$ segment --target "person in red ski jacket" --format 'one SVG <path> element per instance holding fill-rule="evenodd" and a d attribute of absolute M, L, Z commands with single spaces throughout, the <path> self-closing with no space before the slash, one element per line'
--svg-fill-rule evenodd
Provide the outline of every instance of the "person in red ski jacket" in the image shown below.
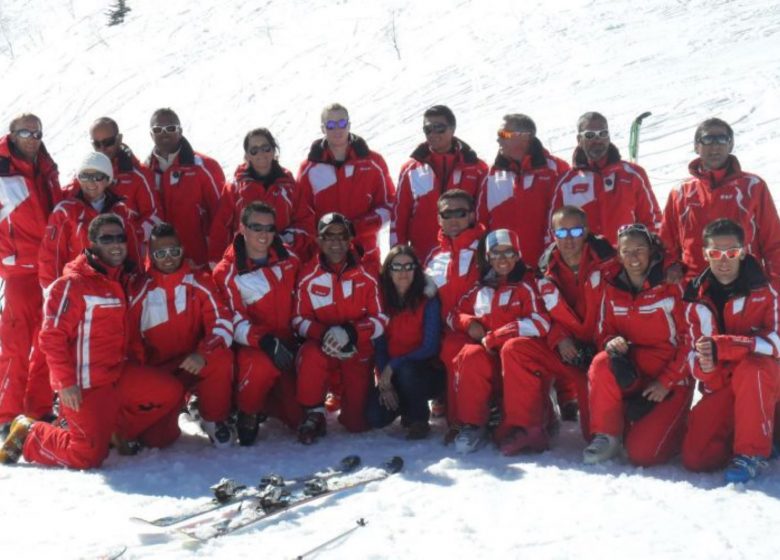
<path fill-rule="evenodd" d="M 395 188 L 384 159 L 381 155 L 371 150 L 363 138 L 350 133 L 351 126 L 347 109 L 339 104 L 335 103 L 324 107 L 321 116 L 321 127 L 324 137 L 313 142 L 306 160 L 301 164 L 298 175 L 298 182 L 309 205 L 313 208 L 316 220 L 331 212 L 340 213 L 353 223 L 355 231 L 355 242 L 365 251 L 362 259 L 371 273 L 378 277 L 380 258 L 377 238 L 380 228 L 390 220 L 390 210 L 395 194 Z"/>
<path fill-rule="evenodd" d="M 289 427 L 296 428 L 301 420 L 301 412 L 295 397 L 295 340 L 291 325 L 296 285 L 300 264 L 298 257 L 282 241 L 277 232 L 275 208 L 265 202 L 253 201 L 244 206 L 237 235 L 213 271 L 214 280 L 233 314 L 234 340 L 238 346 L 237 355 L 238 372 L 236 384 L 235 400 L 238 411 L 237 428 L 239 443 L 244 446 L 251 445 L 257 438 L 259 423 L 263 416 L 278 415 Z"/>
<path fill-rule="evenodd" d="M 487 173 L 487 166 L 470 146 L 455 136 L 456 119 L 451 109 L 443 105 L 435 105 L 426 110 L 423 116 L 423 131 L 427 140 L 416 148 L 402 168 L 397 187 L 396 198 L 393 208 L 390 235 L 390 247 L 399 244 L 410 244 L 422 259 L 437 245 L 438 228 L 436 219 L 438 198 L 442 193 L 455 188 L 466 191 L 476 199 L 481 184 Z"/>
<path fill-rule="evenodd" d="M 590 425 L 594 438 L 584 451 L 584 463 L 591 464 L 605 461 L 619 454 L 624 439 L 629 461 L 638 466 L 652 466 L 666 462 L 680 450 L 692 396 L 692 385 L 687 364 L 690 348 L 685 326 L 681 286 L 664 282 L 663 248 L 658 238 L 643 224 L 631 224 L 618 231 L 618 261 L 607 275 L 598 327 L 598 348 L 605 348 L 595 356 L 588 372 L 590 387 Z"/>
<path fill-rule="evenodd" d="M 529 338 L 544 338 L 549 331 L 550 322 L 534 284 L 533 272 L 523 263 L 520 252 L 520 240 L 515 232 L 505 229 L 490 231 L 485 240 L 485 260 L 489 263 L 480 281 L 462 297 L 457 307 L 450 312 L 448 322 L 457 331 L 466 335 L 468 340 L 455 357 L 454 362 L 457 420 L 462 426 L 454 441 L 457 452 L 466 453 L 475 451 L 487 441 L 487 426 L 491 399 L 500 400 L 502 393 L 502 376 L 512 375 L 511 369 L 517 361 L 509 357 L 519 344 L 525 344 Z M 516 403 L 505 402 L 507 407 Z"/>
<path fill-rule="evenodd" d="M 306 339 L 298 354 L 298 400 L 305 410 L 305 417 L 298 430 L 298 440 L 307 445 L 326 434 L 324 401 L 330 378 L 334 371 L 339 372 L 342 380 L 340 421 L 351 433 L 368 429 L 365 412 L 373 367 L 373 350 L 372 341 L 382 335 L 388 320 L 382 309 L 377 281 L 360 263 L 356 254 L 350 250 L 350 242 L 355 234 L 352 224 L 340 213 L 328 213 L 319 220 L 317 229 L 320 252 L 302 273 L 297 292 L 297 300 L 292 324 L 299 335 Z"/>
<path fill-rule="evenodd" d="M 475 221 L 475 203 L 471 194 L 459 189 L 452 189 L 442 194 L 438 202 L 439 246 L 432 250 L 425 261 L 425 273 L 429 280 L 436 286 L 441 303 L 442 319 L 446 321 L 451 310 L 455 308 L 461 298 L 477 281 L 479 277 L 478 260 L 477 256 L 479 243 L 485 232 L 484 227 Z M 457 421 L 455 385 L 455 376 L 453 360 L 464 344 L 468 343 L 468 337 L 463 333 L 455 331 L 452 324 L 446 323 L 440 354 L 447 373 L 447 388 L 445 397 L 447 404 L 447 419 L 452 429 L 445 438 L 448 443 L 457 435 Z"/>
<path fill-rule="evenodd" d="M 274 208 L 278 232 L 284 242 L 305 262 L 313 251 L 314 239 L 314 211 L 290 172 L 278 163 L 279 147 L 270 131 L 264 127 L 248 131 L 244 139 L 244 162 L 236 169 L 233 179 L 224 185 L 215 218 L 212 223 L 209 238 L 209 261 L 215 264 L 221 260 L 225 249 L 229 247 L 240 227 L 242 212 L 252 201 L 263 201 Z"/>
<path fill-rule="evenodd" d="M 50 216 L 44 237 L 40 246 L 38 258 L 38 277 L 42 288 L 46 289 L 60 276 L 66 264 L 80 254 L 89 245 L 88 232 L 89 223 L 99 214 L 110 212 L 120 217 L 127 236 L 128 258 L 135 263 L 141 263 L 142 231 L 139 222 L 139 215 L 126 205 L 126 199 L 113 190 L 116 183 L 111 162 L 103 153 L 91 152 L 82 160 L 77 171 L 78 192 L 58 204 Z"/>
<path fill-rule="evenodd" d="M 725 482 L 746 482 L 760 474 L 765 468 L 773 447 L 773 431 L 777 440 L 776 421 L 780 396 L 780 308 L 777 293 L 754 257 L 747 253 L 746 233 L 737 222 L 727 219 L 719 219 L 707 225 L 703 232 L 704 257 L 709 266 L 689 284 L 685 292 L 686 310 L 691 339 L 695 342 L 695 353 L 691 361 L 694 378 L 698 379 L 703 396 L 691 411 L 682 451 L 683 465 L 692 471 L 709 471 L 729 466 L 725 472 Z"/>
<path fill-rule="evenodd" d="M 594 234 L 603 236 L 616 246 L 616 232 L 620 226 L 635 223 L 644 223 L 653 234 L 660 228 L 661 220 L 660 209 L 645 170 L 639 165 L 622 160 L 618 149 L 610 141 L 610 135 L 606 118 L 598 112 L 587 112 L 578 119 L 578 145 L 573 154 L 573 168 L 561 176 L 554 190 L 549 215 L 563 205 L 572 205 L 580 207 L 586 212 L 590 229 Z"/>
<path fill-rule="evenodd" d="M 688 164 L 691 177 L 670 192 L 664 212 L 660 235 L 669 250 L 671 259 L 680 263 L 670 271 L 674 281 L 684 276 L 691 279 L 701 274 L 707 266 L 702 243 L 702 228 L 717 218 L 728 218 L 741 225 L 745 233 L 745 248 L 761 265 L 775 287 L 780 286 L 780 220 L 770 190 L 760 177 L 742 170 L 739 161 L 732 153 L 734 142 L 733 130 L 724 120 L 711 118 L 702 122 L 695 131 L 694 148 L 698 157 Z"/>
<path fill-rule="evenodd" d="M 499 152 L 482 185 L 477 200 L 477 220 L 490 230 L 511 229 L 519 235 L 524 263 L 530 267 L 535 268 L 545 248 L 548 224 L 548 214 L 553 192 L 559 176 L 570 169 L 567 163 L 549 153 L 536 136 L 536 125 L 530 117 L 522 114 L 508 114 L 503 117 L 503 122 L 498 131 Z"/>
<path fill-rule="evenodd" d="M 126 260 L 127 250 L 125 233 L 120 219 L 112 214 L 101 214 L 89 224 L 90 247 L 67 265 L 62 276 L 54 282 L 47 294 L 45 305 L 45 317 L 40 333 L 40 347 L 46 358 L 51 376 L 51 385 L 59 393 L 61 421 L 51 424 L 20 415 L 15 420 L 0 453 L 0 462 L 16 462 L 22 454 L 26 461 L 78 469 L 94 468 L 100 466 L 109 453 L 109 443 L 115 430 L 122 401 L 120 382 L 123 372 L 127 347 L 127 303 L 125 287 L 136 266 Z M 143 404 L 153 417 L 172 396 L 182 397 L 169 385 L 157 383 L 155 379 L 146 379 L 143 389 L 147 394 Z"/>
<path fill-rule="evenodd" d="M 89 130 L 93 149 L 108 157 L 112 164 L 114 181 L 112 189 L 115 193 L 125 199 L 125 204 L 139 216 L 139 223 L 142 229 L 141 242 L 147 242 L 153 226 L 162 221 L 162 210 L 157 191 L 151 171 L 137 159 L 129 147 L 124 143 L 117 122 L 108 117 L 101 117 L 94 121 Z M 81 186 L 77 176 L 64 190 L 69 197 L 79 193 Z M 146 249 L 142 244 L 141 250 Z"/>
<path fill-rule="evenodd" d="M 214 159 L 194 150 L 183 134 L 179 118 L 172 109 L 165 108 L 154 111 L 150 123 L 150 133 L 155 146 L 146 163 L 152 172 L 162 205 L 165 218 L 174 226 L 180 237 L 186 254 L 197 266 L 202 267 L 208 264 L 208 234 L 218 206 L 221 190 L 226 180 L 221 167 Z"/>
<path fill-rule="evenodd" d="M 43 295 L 38 282 L 38 249 L 41 243 L 49 216 L 62 197 L 57 168 L 42 140 L 43 133 L 41 120 L 33 114 L 22 114 L 11 121 L 8 134 L 0 138 L 0 275 L 4 282 L 4 296 L 0 321 L 0 438 L 6 433 L 13 418 L 23 412 L 38 419 L 52 413 L 52 393 L 47 381 L 45 361 L 41 355 L 31 363 L 30 352 L 42 320 Z M 39 383 L 30 380 L 29 373 L 40 372 L 32 376 L 43 381 Z"/>
<path fill-rule="evenodd" d="M 152 229 L 149 246 L 149 259 L 145 273 L 134 284 L 130 292 L 129 318 L 132 361 L 128 364 L 122 382 L 129 379 L 135 389 L 142 386 L 133 380 L 133 376 L 140 378 L 153 372 L 160 376 L 173 377 L 182 389 L 195 396 L 202 427 L 216 447 L 227 447 L 232 443 L 234 434 L 227 421 L 230 412 L 233 365 L 233 326 L 230 313 L 223 302 L 209 273 L 201 270 L 195 270 L 185 258 L 183 246 L 174 227 L 163 221 Z M 178 406 L 170 411 L 170 415 L 160 421 L 156 436 L 159 446 L 167 445 L 178 437 Z M 131 427 L 119 430 L 123 439 L 134 440 L 142 433 L 134 424 L 132 409 L 126 421 Z"/>

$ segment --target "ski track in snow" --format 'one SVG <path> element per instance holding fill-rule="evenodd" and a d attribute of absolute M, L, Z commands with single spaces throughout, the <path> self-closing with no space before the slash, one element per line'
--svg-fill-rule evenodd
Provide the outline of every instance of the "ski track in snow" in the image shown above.
<path fill-rule="evenodd" d="M 6 123 L 16 113 L 32 110 L 43 118 L 46 143 L 67 182 L 89 147 L 87 129 L 93 118 L 107 114 L 117 119 L 127 142 L 142 160 L 151 149 L 147 121 L 154 109 L 169 105 L 178 112 L 192 146 L 218 159 L 229 176 L 241 159 L 241 142 L 246 129 L 268 125 L 282 146 L 281 164 L 295 171 L 318 132 L 321 106 L 335 100 L 349 107 L 354 130 L 386 158 L 393 176 L 420 140 L 421 112 L 434 103 L 450 104 L 458 118 L 458 134 L 489 163 L 495 157 L 495 131 L 506 112 L 525 112 L 536 120 L 540 138 L 556 155 L 570 159 L 577 115 L 595 109 L 609 117 L 613 139 L 626 158 L 629 123 L 640 111 L 653 111 L 642 127 L 639 161 L 649 172 L 660 204 L 687 173 L 695 125 L 708 116 L 720 116 L 735 126 L 737 155 L 745 169 L 761 175 L 772 188 L 780 182 L 780 160 L 775 156 L 780 138 L 780 5 L 771 1 L 610 2 L 606 0 L 551 2 L 395 0 L 378 3 L 314 0 L 203 3 L 127 1 L 131 9 L 122 25 L 107 28 L 106 1 L 5 0 L 0 6 L 0 102 Z M 618 462 L 588 468 L 581 464 L 582 437 L 568 424 L 554 450 L 541 455 L 507 459 L 490 447 L 462 458 L 440 444 L 444 427 L 438 422 L 431 440 L 408 444 L 397 426 L 369 434 L 349 435 L 330 417 L 328 438 L 307 448 L 273 419 L 263 426 L 263 437 L 255 447 L 215 451 L 191 424 L 173 448 L 124 459 L 112 454 L 100 472 L 74 472 L 29 466 L 0 467 L 0 558 L 55 556 L 62 558 L 95 557 L 115 544 L 128 544 L 127 558 L 250 557 L 292 558 L 365 519 L 369 524 L 321 552 L 317 558 L 423 558 L 434 554 L 449 558 L 771 558 L 780 550 L 780 468 L 775 462 L 765 477 L 744 487 L 721 487 L 722 474 L 690 474 L 676 461 L 661 468 L 639 469 Z M 351 453 L 359 453 L 369 466 L 398 453 L 406 459 L 405 472 L 381 483 L 304 506 L 244 532 L 199 546 L 129 520 L 129 516 L 153 517 L 191 508 L 223 475 L 252 483 L 270 471 L 292 476 L 326 466 Z"/>

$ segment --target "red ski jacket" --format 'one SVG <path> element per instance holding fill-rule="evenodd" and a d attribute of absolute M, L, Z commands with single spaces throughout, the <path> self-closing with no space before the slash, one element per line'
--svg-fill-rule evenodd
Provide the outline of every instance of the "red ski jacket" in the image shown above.
<path fill-rule="evenodd" d="M 703 256 L 702 232 L 705 226 L 717 218 L 729 218 L 742 226 L 745 232 L 745 247 L 761 263 L 770 279 L 777 284 L 780 279 L 780 218 L 767 185 L 760 177 L 742 171 L 736 157 L 732 155 L 728 160 L 725 175 L 718 180 L 701 168 L 700 158 L 693 160 L 688 167 L 692 177 L 670 192 L 664 212 L 660 234 L 665 246 L 671 257 L 681 262 L 686 268 L 687 277 L 694 278 L 708 266 Z"/>
<path fill-rule="evenodd" d="M 520 240 L 523 261 L 529 266 L 536 267 L 545 248 L 548 215 L 553 192 L 559 176 L 559 161 L 565 167 L 562 172 L 569 170 L 568 164 L 552 158 L 538 139 L 534 139 L 529 152 L 520 164 L 499 154 L 484 181 L 477 201 L 477 219 L 490 231 L 505 228 L 516 232 Z"/>
<path fill-rule="evenodd" d="M 208 360 L 209 354 L 217 348 L 230 348 L 233 341 L 233 326 L 230 313 L 219 295 L 211 277 L 207 272 L 195 270 L 185 261 L 177 272 L 165 274 L 151 267 L 133 285 L 129 292 L 129 324 L 131 328 L 131 349 L 137 361 L 154 365 L 163 363 L 196 351 Z"/>
<path fill-rule="evenodd" d="M 466 333 L 471 322 L 478 321 L 486 329 L 485 344 L 488 348 L 500 348 L 509 339 L 519 337 L 545 337 L 550 329 L 550 319 L 545 310 L 544 305 L 536 289 L 532 273 L 525 267 L 524 263 L 519 262 L 506 280 L 498 280 L 492 271 L 461 298 L 458 306 L 449 313 L 448 324 L 454 330 Z"/>
<path fill-rule="evenodd" d="M 693 352 L 688 356 L 691 373 L 701 382 L 705 392 L 717 390 L 729 384 L 734 365 L 751 354 L 763 355 L 776 360 L 780 359 L 780 303 L 776 292 L 753 257 L 747 256 L 742 266 L 732 294 L 727 298 L 721 314 L 710 295 L 712 286 L 715 280 L 708 268 L 688 285 L 685 292 L 686 307 L 685 311 L 690 339 L 694 342 L 702 337 L 712 337 L 716 347 L 716 370 L 707 373 L 703 372 Z"/>
<path fill-rule="evenodd" d="M 90 244 L 88 237 L 88 228 L 91 221 L 99 214 L 108 212 L 116 214 L 121 219 L 128 238 L 128 259 L 137 264 L 142 263 L 141 249 L 142 243 L 140 239 L 143 234 L 138 223 L 139 216 L 126 205 L 125 200 L 107 188 L 102 208 L 97 210 L 83 198 L 81 191 L 75 196 L 67 199 L 57 205 L 51 215 L 38 253 L 38 275 L 41 287 L 45 289 L 57 278 L 61 275 L 65 265 L 84 251 Z"/>
<path fill-rule="evenodd" d="M 425 258 L 437 244 L 438 225 L 437 218 L 437 204 L 439 196 L 446 191 L 457 188 L 467 192 L 477 199 L 479 189 L 488 170 L 486 163 L 479 159 L 475 151 L 462 141 L 455 137 L 452 150 L 445 154 L 438 154 L 431 151 L 427 143 L 420 144 L 411 155 L 411 159 L 404 164 L 401 170 L 393 210 L 390 233 L 390 246 L 397 244 L 411 244 L 419 258 Z"/>
<path fill-rule="evenodd" d="M 644 223 L 652 232 L 657 232 L 661 222 L 660 209 L 645 170 L 638 165 L 621 160 L 619 151 L 614 145 L 610 145 L 605 164 L 601 168 L 588 161 L 579 146 L 574 153 L 574 167 L 562 176 L 555 187 L 548 216 L 548 227 L 551 228 L 552 213 L 563 205 L 572 205 L 582 208 L 587 214 L 589 230 L 595 234 L 604 236 L 611 244 L 616 245 L 618 228 L 623 225 L 634 223 Z M 551 235 L 547 240 L 552 241 Z"/>
<path fill-rule="evenodd" d="M 224 173 L 216 161 L 200 153 L 194 151 L 188 141 L 182 137 L 179 153 L 173 164 L 163 172 L 156 157 L 152 154 L 147 161 L 147 165 L 153 173 L 160 196 L 165 217 L 175 228 L 188 258 L 192 259 L 197 266 L 205 266 L 208 261 L 207 239 L 212 221 L 216 213 L 221 189 L 225 182 Z"/>
<path fill-rule="evenodd" d="M 260 267 L 247 258 L 243 235 L 238 234 L 212 273 L 223 299 L 228 303 L 233 316 L 234 338 L 240 344 L 258 348 L 260 339 L 268 333 L 289 342 L 293 338 L 291 324 L 294 304 L 295 288 L 300 265 L 298 257 L 279 241 L 270 251 L 268 262 Z"/>
<path fill-rule="evenodd" d="M 0 139 L 0 276 L 5 278 L 12 275 L 33 274 L 37 273 L 38 250 L 50 214 L 63 197 L 59 183 L 57 167 L 42 144 L 36 165 L 22 159 L 16 152 L 6 135 Z"/>
<path fill-rule="evenodd" d="M 241 213 L 248 204 L 255 201 L 262 201 L 273 207 L 276 212 L 276 226 L 281 236 L 297 255 L 307 256 L 313 248 L 315 227 L 313 210 L 290 172 L 274 161 L 271 172 L 267 177 L 259 178 L 253 173 L 252 168 L 245 163 L 238 167 L 232 180 L 225 184 L 216 215 L 212 223 L 209 238 L 209 261 L 215 263 L 219 262 L 239 229 Z"/>
<path fill-rule="evenodd" d="M 127 304 L 123 284 L 128 268 L 118 269 L 109 269 L 86 251 L 66 265 L 63 275 L 52 284 L 45 301 L 44 308 L 45 317 L 39 335 L 40 348 L 45 355 L 49 369 L 52 388 L 56 391 L 76 385 L 85 390 L 117 382 L 126 356 L 127 342 Z"/>
<path fill-rule="evenodd" d="M 316 223 L 324 214 L 331 212 L 340 213 L 353 222 L 357 234 L 356 241 L 367 253 L 377 247 L 377 234 L 382 225 L 388 222 L 390 217 L 390 207 L 394 199 L 395 189 L 383 156 L 370 150 L 364 139 L 350 134 L 350 147 L 345 161 L 339 164 L 335 162 L 325 140 L 317 140 L 312 144 L 307 160 L 301 164 L 297 179 L 305 199 L 314 211 Z"/>

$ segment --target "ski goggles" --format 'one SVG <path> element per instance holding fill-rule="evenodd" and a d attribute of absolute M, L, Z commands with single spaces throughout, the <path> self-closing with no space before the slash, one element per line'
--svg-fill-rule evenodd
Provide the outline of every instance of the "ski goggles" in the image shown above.
<path fill-rule="evenodd" d="M 531 135 L 532 133 L 528 131 L 513 131 L 504 129 L 500 129 L 496 132 L 499 139 L 507 140 L 516 137 L 526 135 Z"/>
<path fill-rule="evenodd" d="M 744 247 L 734 247 L 726 249 L 721 249 L 711 248 L 705 249 L 705 253 L 709 261 L 710 260 L 719 260 L 725 257 L 729 260 L 733 260 L 741 257 L 744 253 Z"/>
<path fill-rule="evenodd" d="M 108 181 L 110 180 L 109 176 L 101 172 L 90 173 L 88 172 L 83 172 L 78 175 L 78 180 L 81 182 L 92 182 L 94 183 Z"/>
<path fill-rule="evenodd" d="M 464 218 L 468 216 L 469 210 L 464 208 L 455 209 L 440 211 L 439 215 L 443 220 L 456 219 L 460 219 Z"/>
<path fill-rule="evenodd" d="M 253 146 L 248 149 L 248 153 L 253 156 L 257 155 L 259 153 L 263 153 L 267 154 L 272 152 L 275 148 L 269 144 L 261 146 Z"/>
<path fill-rule="evenodd" d="M 696 139 L 697 143 L 704 145 L 711 145 L 715 144 L 722 145 L 727 145 L 731 140 L 731 136 L 727 134 L 707 134 L 701 136 Z"/>
<path fill-rule="evenodd" d="M 583 236 L 585 232 L 585 228 L 582 226 L 576 226 L 578 227 L 566 228 L 558 228 L 554 230 L 554 234 L 557 239 L 574 238 L 578 238 Z"/>
<path fill-rule="evenodd" d="M 418 266 L 413 262 L 409 262 L 407 263 L 393 263 L 389 265 L 389 270 L 392 272 L 409 272 L 414 270 Z"/>
<path fill-rule="evenodd" d="M 432 124 L 427 124 L 423 126 L 423 131 L 425 135 L 429 135 L 434 133 L 437 134 L 441 134 L 445 132 L 449 126 L 445 123 L 430 123 Z"/>
<path fill-rule="evenodd" d="M 116 235 L 107 234 L 101 235 L 96 238 L 97 243 L 101 245 L 123 244 L 127 242 L 127 236 L 125 233 L 115 234 Z"/>
<path fill-rule="evenodd" d="M 344 129 L 348 127 L 349 123 L 349 119 L 343 118 L 345 119 L 331 120 L 327 120 L 325 123 L 325 128 L 328 130 L 340 129 Z"/>
<path fill-rule="evenodd" d="M 20 129 L 13 132 L 17 136 L 23 139 L 27 139 L 32 138 L 36 140 L 41 140 L 44 133 L 40 130 L 33 131 L 28 129 Z"/>
<path fill-rule="evenodd" d="M 93 147 L 97 150 L 101 148 L 101 147 L 106 148 L 110 147 L 115 145 L 117 140 L 117 136 L 114 136 L 100 140 L 94 139 L 93 138 L 92 143 Z"/>
<path fill-rule="evenodd" d="M 599 130 L 584 130 L 579 133 L 579 137 L 580 136 L 588 140 L 591 140 L 597 138 L 604 139 L 609 138 L 610 134 L 608 129 L 601 129 Z"/>
<path fill-rule="evenodd" d="M 271 233 L 276 232 L 276 228 L 275 224 L 271 224 L 249 223 L 244 226 L 249 230 L 256 233 Z"/>
<path fill-rule="evenodd" d="M 150 130 L 153 135 L 159 135 L 164 133 L 169 134 L 173 134 L 178 132 L 181 130 L 181 126 L 177 124 L 171 124 L 169 125 L 156 125 L 151 127 Z"/>
<path fill-rule="evenodd" d="M 173 246 L 171 247 L 163 248 L 152 251 L 152 257 L 156 260 L 162 260 L 168 257 L 177 258 L 181 257 L 183 253 L 183 250 L 181 246 Z"/>

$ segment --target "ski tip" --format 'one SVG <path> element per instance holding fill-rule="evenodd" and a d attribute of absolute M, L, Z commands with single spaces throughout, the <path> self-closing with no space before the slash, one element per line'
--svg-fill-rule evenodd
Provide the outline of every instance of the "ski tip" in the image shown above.
<path fill-rule="evenodd" d="M 645 111 L 635 118 L 635 122 L 641 124 L 642 121 L 653 114 L 649 111 Z"/>
<path fill-rule="evenodd" d="M 361 464 L 361 460 L 360 456 L 356 455 L 348 455 L 341 460 L 340 464 L 343 471 L 348 472 L 353 470 L 357 468 Z"/>
<path fill-rule="evenodd" d="M 394 474 L 401 471 L 403 469 L 404 463 L 403 459 L 399 456 L 394 456 L 383 464 L 384 470 L 390 474 Z"/>

